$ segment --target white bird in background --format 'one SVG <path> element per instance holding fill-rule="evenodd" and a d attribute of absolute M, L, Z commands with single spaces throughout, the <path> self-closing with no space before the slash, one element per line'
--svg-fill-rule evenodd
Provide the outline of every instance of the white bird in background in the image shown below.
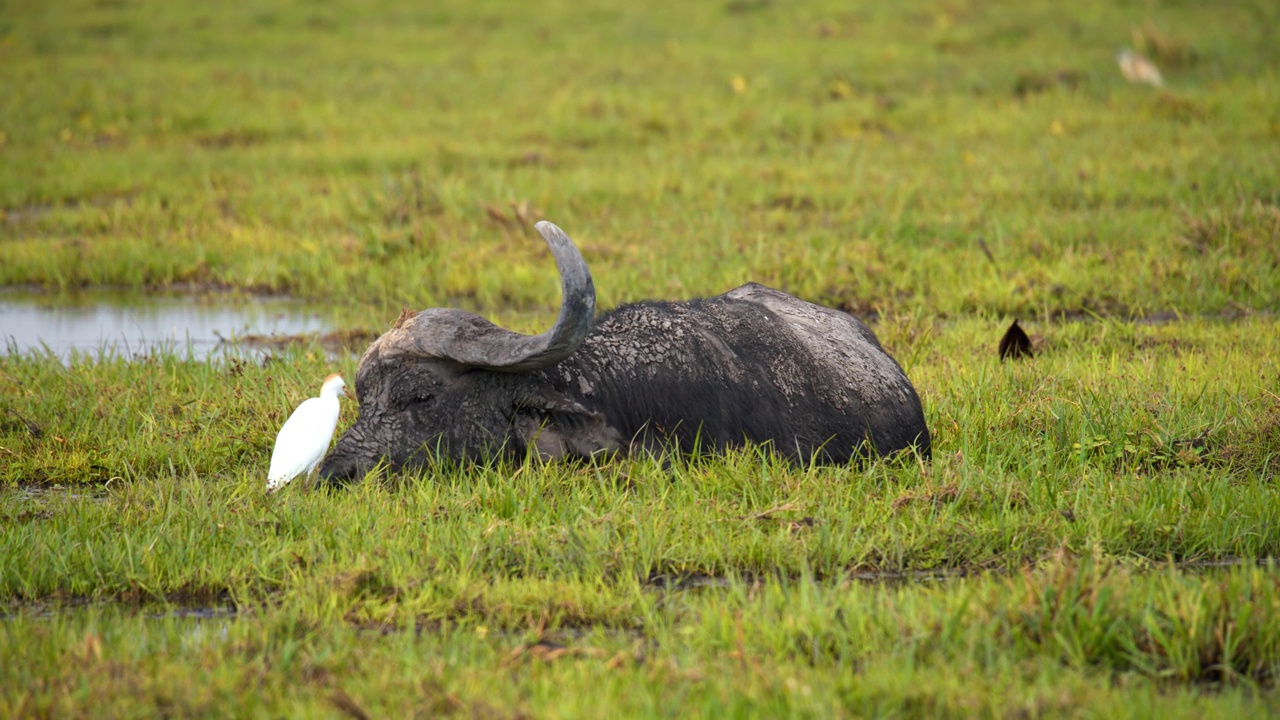
<path fill-rule="evenodd" d="M 340 409 L 338 397 L 346 394 L 344 381 L 339 374 L 332 374 L 327 377 L 318 397 L 307 399 L 292 414 L 278 433 L 271 460 L 267 483 L 267 492 L 274 492 L 299 475 L 311 473 L 326 453 L 337 425 Z"/>
<path fill-rule="evenodd" d="M 1159 70 L 1152 61 L 1133 51 L 1124 48 L 1116 56 L 1117 62 L 1124 77 L 1129 81 L 1135 83 L 1145 83 L 1157 87 L 1163 87 L 1163 79 Z"/>

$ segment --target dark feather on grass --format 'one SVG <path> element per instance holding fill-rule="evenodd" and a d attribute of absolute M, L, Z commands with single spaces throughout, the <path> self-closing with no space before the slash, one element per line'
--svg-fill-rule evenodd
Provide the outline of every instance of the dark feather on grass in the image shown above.
<path fill-rule="evenodd" d="M 1001 361 L 1011 358 L 1018 359 L 1025 357 L 1032 357 L 1034 354 L 1031 340 L 1015 319 L 1000 341 L 998 350 Z"/>

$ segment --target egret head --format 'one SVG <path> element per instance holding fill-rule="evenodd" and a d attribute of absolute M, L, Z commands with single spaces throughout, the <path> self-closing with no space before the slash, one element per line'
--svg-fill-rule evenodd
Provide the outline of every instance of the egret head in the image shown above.
<path fill-rule="evenodd" d="M 345 383 L 341 375 L 335 373 L 326 377 L 325 381 L 322 387 L 321 396 L 328 396 L 337 397 L 341 395 L 351 397 L 345 390 Z"/>

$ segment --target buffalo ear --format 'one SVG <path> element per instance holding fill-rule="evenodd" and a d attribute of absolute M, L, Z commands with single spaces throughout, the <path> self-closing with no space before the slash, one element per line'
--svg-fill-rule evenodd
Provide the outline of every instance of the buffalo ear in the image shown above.
<path fill-rule="evenodd" d="M 528 448 L 533 448 L 545 460 L 565 458 L 587 458 L 603 453 L 610 453 L 621 449 L 623 445 L 620 433 L 608 424 L 603 414 L 589 409 L 569 397 L 550 389 L 544 389 L 520 398 L 516 404 L 513 424 L 516 435 Z"/>

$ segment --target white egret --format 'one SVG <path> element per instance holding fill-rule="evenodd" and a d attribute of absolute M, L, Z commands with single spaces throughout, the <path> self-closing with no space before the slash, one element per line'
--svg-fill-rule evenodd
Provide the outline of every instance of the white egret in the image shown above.
<path fill-rule="evenodd" d="M 1125 48 L 1116 55 L 1116 60 L 1124 77 L 1131 83 L 1144 83 L 1157 87 L 1163 87 L 1163 78 L 1155 63 L 1139 54 Z"/>
<path fill-rule="evenodd" d="M 271 460 L 267 483 L 267 492 L 274 492 L 298 476 L 304 474 L 309 476 L 326 453 L 337 425 L 340 410 L 338 397 L 346 394 L 344 381 L 338 373 L 327 376 L 318 397 L 308 399 L 298 406 L 278 433 Z"/>

